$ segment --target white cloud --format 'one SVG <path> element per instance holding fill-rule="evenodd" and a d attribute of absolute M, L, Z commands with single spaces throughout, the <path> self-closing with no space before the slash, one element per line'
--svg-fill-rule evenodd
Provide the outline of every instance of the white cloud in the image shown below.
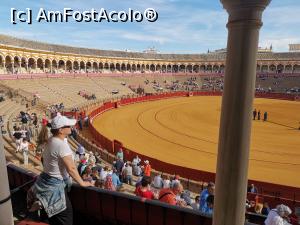
<path fill-rule="evenodd" d="M 91 0 L 87 1 L 77 0 L 53 1 L 45 1 L 38 2 L 27 0 L 15 0 L 15 2 L 6 3 L 6 6 L 15 5 L 20 8 L 33 7 L 38 8 L 42 6 L 49 10 L 56 10 L 65 7 L 70 7 L 74 9 L 84 10 L 93 8 L 97 9 L 103 7 L 108 9 L 123 10 L 130 8 L 139 10 L 143 10 L 149 7 L 157 9 L 159 16 L 158 22 L 152 23 L 145 22 L 141 23 L 127 23 L 123 24 L 103 23 L 99 24 L 93 23 L 88 24 L 82 23 L 54 24 L 34 24 L 30 26 L 23 25 L 13 26 L 7 23 L 0 27 L 0 33 L 6 33 L 17 37 L 61 44 L 65 44 L 86 47 L 110 49 L 122 49 L 129 48 L 138 51 L 149 46 L 155 45 L 167 52 L 188 52 L 212 50 L 217 48 L 226 47 L 227 35 L 227 31 L 226 26 L 228 15 L 221 6 L 214 3 L 203 0 L 185 0 L 184 2 L 179 0 L 149 0 L 145 1 L 139 0 L 120 0 L 116 1 L 102 0 Z M 300 7 L 299 0 L 297 2 L 289 0 L 282 1 L 278 0 L 274 0 L 263 14 L 263 19 L 264 25 L 261 30 L 260 42 L 259 46 L 266 47 L 272 44 L 275 51 L 287 51 L 289 43 L 300 43 L 300 31 Z M 8 8 L 0 8 L 0 16 L 7 12 Z"/>
<path fill-rule="evenodd" d="M 46 32 L 42 32 L 38 33 L 38 35 L 35 32 L 27 31 L 13 30 L 15 31 L 7 30 L 1 30 L 1 33 L 9 35 L 17 38 L 21 38 L 25 39 L 34 40 L 43 41 L 43 39 L 41 40 L 42 39 L 38 39 L 44 36 L 45 37 L 47 37 L 49 34 Z M 36 37 L 40 37 L 38 38 Z"/>
<path fill-rule="evenodd" d="M 271 45 L 273 46 L 273 50 L 277 52 L 284 52 L 288 51 L 289 44 L 296 43 L 300 43 L 300 38 L 284 38 L 280 39 L 267 39 L 260 42 L 260 46 L 265 47 L 269 47 Z"/>
<path fill-rule="evenodd" d="M 287 30 L 297 29 L 296 28 L 295 26 L 299 27 L 300 25 L 300 18 L 299 14 L 300 10 L 300 5 L 295 4 L 293 5 L 277 7 L 273 7 L 267 8 L 263 15 L 263 19 L 265 27 L 266 26 L 272 26 L 281 28 L 285 28 Z M 286 27 L 283 26 L 288 26 Z"/>
<path fill-rule="evenodd" d="M 288 45 L 294 43 L 300 43 L 300 29 L 296 29 L 300 27 L 300 18 L 299 14 L 300 10 L 300 5 L 295 4 L 288 6 L 277 6 L 268 8 L 263 16 L 263 20 L 264 24 L 261 31 L 260 42 L 260 46 L 264 47 L 268 47 L 272 44 L 274 51 L 278 51 L 282 52 L 284 51 L 288 51 L 289 47 Z"/>
<path fill-rule="evenodd" d="M 171 39 L 167 38 L 166 38 L 162 36 L 148 35 L 136 33 L 132 33 L 126 32 L 121 34 L 122 37 L 128 39 L 140 41 L 151 41 L 156 42 L 160 44 L 163 44 Z"/>

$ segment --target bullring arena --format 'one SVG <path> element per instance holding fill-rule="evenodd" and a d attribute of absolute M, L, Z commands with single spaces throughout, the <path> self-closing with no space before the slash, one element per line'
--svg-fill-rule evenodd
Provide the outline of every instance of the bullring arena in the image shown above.
<path fill-rule="evenodd" d="M 1 129 L 10 187 L 17 187 L 33 179 L 43 171 L 40 154 L 36 151 L 38 136 L 43 126 L 42 121 L 51 121 L 51 115 L 58 113 L 77 119 L 78 123 L 68 141 L 74 154 L 83 145 L 87 155 L 96 154 L 98 166 L 102 168 L 113 168 L 117 159 L 116 153 L 122 146 L 126 160 L 131 161 L 137 154 L 141 157 L 143 166 L 145 160 L 149 160 L 152 166 L 151 179 L 161 173 L 164 180 L 177 174 L 185 190 L 190 192 L 193 200 L 209 183 L 215 181 L 216 163 L 221 104 L 226 64 L 226 52 L 222 51 L 210 52 L 206 54 L 167 54 L 101 50 L 50 44 L 22 39 L 0 34 L 0 105 Z M 299 150 L 300 142 L 300 52 L 287 52 L 275 53 L 271 48 L 259 50 L 257 54 L 257 60 L 254 109 L 261 111 L 261 119 L 252 121 L 252 135 L 250 153 L 248 184 L 256 185 L 257 193 L 247 193 L 247 200 L 256 204 L 267 202 L 273 207 L 282 202 L 292 208 L 300 207 L 300 154 Z M 141 218 L 136 224 L 189 224 L 212 224 L 211 218 L 203 216 L 200 212 L 170 207 L 134 196 L 135 185 L 140 177 L 134 175 L 132 185 L 123 183 L 122 190 L 108 192 L 102 184 L 93 189 L 87 189 L 74 185 L 69 195 L 73 205 L 77 220 L 87 224 L 86 219 L 93 218 L 96 225 L 100 221 L 117 221 L 121 224 L 132 224 L 132 218 Z M 18 127 L 30 137 L 29 161 L 26 165 L 22 153 L 16 151 L 17 147 L 14 135 Z M 246 216 L 249 222 L 263 225 L 264 215 L 247 212 Z M 268 119 L 264 123 L 263 118 L 264 112 L 268 112 Z M 24 198 L 27 191 L 26 187 L 22 189 Z M 24 123 L 24 113 L 28 117 Z"/>
<path fill-rule="evenodd" d="M 140 103 L 122 107 L 102 114 L 93 120 L 93 124 L 100 133 L 111 140 L 116 139 L 122 142 L 125 147 L 141 154 L 161 160 L 168 163 L 190 168 L 211 172 L 215 172 L 221 102 L 221 97 L 209 96 L 202 96 L 198 97 L 193 97 L 177 98 Z M 262 122 L 264 119 L 253 121 L 251 149 L 249 172 L 249 179 L 296 187 L 300 187 L 300 180 L 298 179 L 300 168 L 300 154 L 299 150 L 300 142 L 298 126 L 299 120 L 299 115 L 294 112 L 300 112 L 300 102 L 295 102 L 283 100 L 257 98 L 254 102 L 254 107 L 261 110 L 267 110 L 270 116 L 267 122 Z"/>

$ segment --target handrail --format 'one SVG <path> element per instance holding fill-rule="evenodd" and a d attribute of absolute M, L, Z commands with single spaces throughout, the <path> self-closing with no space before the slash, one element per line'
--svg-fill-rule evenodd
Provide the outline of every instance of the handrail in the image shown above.
<path fill-rule="evenodd" d="M 138 224 L 142 225 L 161 224 L 196 225 L 212 225 L 212 217 L 204 214 L 199 211 L 170 205 L 156 200 L 147 200 L 140 197 L 130 195 L 123 193 L 93 187 L 83 188 L 77 184 L 73 184 L 69 196 L 73 206 L 75 221 L 76 219 L 76 224 L 101 224 L 106 221 L 115 223 L 117 222 L 121 224 Z M 24 169 L 20 168 L 13 164 L 8 164 L 7 167 L 10 186 L 21 186 L 29 180 L 31 181 L 36 175 Z M 246 213 L 246 217 L 248 221 L 244 225 L 250 225 L 250 222 L 263 225 L 265 217 L 254 213 Z M 25 191 L 28 189 L 23 186 Z"/>

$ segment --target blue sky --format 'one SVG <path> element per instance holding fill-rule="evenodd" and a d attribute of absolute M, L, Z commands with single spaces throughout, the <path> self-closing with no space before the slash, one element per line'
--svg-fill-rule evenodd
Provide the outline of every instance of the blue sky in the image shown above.
<path fill-rule="evenodd" d="M 227 35 L 226 23 L 227 21 L 227 13 L 223 8 L 219 0 L 114 0 L 65 0 L 61 1 L 53 0 L 43 0 L 39 1 L 33 0 L 2 0 L 0 11 L 0 33 L 27 39 L 67 45 L 101 49 L 142 51 L 147 48 L 154 47 L 163 53 L 205 53 L 208 49 L 213 50 L 226 47 Z M 109 23 L 105 22 L 99 23 L 77 23 L 73 22 L 65 23 L 39 23 L 35 21 L 30 25 L 24 23 L 15 25 L 10 23 L 10 9 L 15 8 L 19 10 L 32 9 L 34 17 L 41 7 L 47 10 L 58 10 L 63 11 L 63 7 L 81 11 L 102 8 L 116 11 L 132 9 L 143 11 L 147 8 L 154 8 L 158 13 L 159 17 L 157 21 L 153 23 L 146 22 L 138 23 Z M 264 26 L 261 28 L 259 46 L 264 47 L 269 47 L 272 43 L 274 51 L 288 51 L 288 43 L 300 43 L 300 0 L 273 0 L 263 15 Z"/>

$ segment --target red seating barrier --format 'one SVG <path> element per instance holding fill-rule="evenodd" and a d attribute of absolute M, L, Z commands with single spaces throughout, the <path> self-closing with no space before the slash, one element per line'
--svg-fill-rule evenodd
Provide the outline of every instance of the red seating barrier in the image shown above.
<path fill-rule="evenodd" d="M 81 188 L 78 184 L 73 184 L 71 191 L 69 195 L 74 211 L 74 225 L 86 225 L 107 224 L 106 222 L 117 224 L 154 225 L 211 225 L 213 220 L 209 217 L 204 216 L 198 211 L 169 205 L 158 201 L 148 200 L 143 200 L 142 198 L 122 193 L 95 188 Z M 25 183 L 25 182 L 33 179 L 37 175 L 20 168 L 13 164 L 8 164 L 7 169 L 9 180 L 10 188 L 14 188 Z M 249 222 L 255 222 L 262 225 L 265 217 L 261 215 L 251 213 L 247 213 L 246 216 Z M 26 191 L 22 193 L 26 196 Z M 19 183 L 22 179 L 23 183 Z"/>
<path fill-rule="evenodd" d="M 287 100 L 291 100 L 291 101 L 295 100 L 296 96 L 294 95 L 287 94 L 281 93 L 256 93 L 255 96 L 257 98 L 267 98 L 276 99 Z"/>
<path fill-rule="evenodd" d="M 36 222 L 29 219 L 24 219 L 26 220 L 23 220 L 16 224 L 19 225 L 50 225 L 48 223 Z"/>

